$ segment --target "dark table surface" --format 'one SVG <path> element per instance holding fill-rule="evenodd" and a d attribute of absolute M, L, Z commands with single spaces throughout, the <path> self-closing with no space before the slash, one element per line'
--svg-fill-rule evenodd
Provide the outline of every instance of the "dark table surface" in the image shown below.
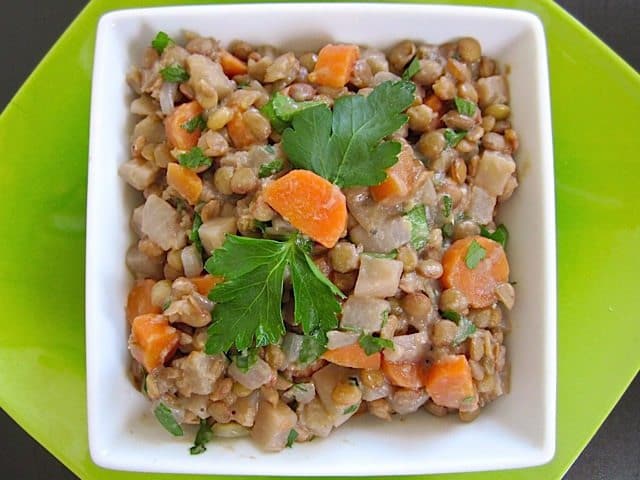
<path fill-rule="evenodd" d="M 0 63 L 3 67 L 0 76 L 0 111 L 4 107 L 31 71 L 85 4 L 85 0 L 25 0 L 15 1 L 1 0 L 3 6 L 11 4 L 0 20 L 0 36 L 3 46 L 0 50 Z M 636 378 L 593 439 L 566 475 L 567 480 L 607 479 L 624 480 L 640 480 L 640 377 Z M 562 5 L 607 43 L 638 71 L 640 67 L 640 0 L 557 0 Z M 0 417 L 0 478 L 31 480 L 35 479 L 58 480 L 77 478 L 28 435 L 2 411 Z"/>

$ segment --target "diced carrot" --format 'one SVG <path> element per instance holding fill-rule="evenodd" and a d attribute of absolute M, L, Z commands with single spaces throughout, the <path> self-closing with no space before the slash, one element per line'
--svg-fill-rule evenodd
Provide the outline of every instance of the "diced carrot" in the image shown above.
<path fill-rule="evenodd" d="M 367 355 L 363 348 L 357 343 L 356 343 L 331 350 L 326 351 L 321 357 L 329 362 L 345 367 L 367 369 L 380 369 L 381 355 L 378 351 L 371 355 Z"/>
<path fill-rule="evenodd" d="M 316 84 L 335 88 L 340 88 L 345 86 L 348 82 L 352 72 L 355 63 L 359 56 L 359 49 L 357 45 L 336 45 L 328 44 L 320 50 L 314 70 L 308 76 L 309 81 Z"/>
<path fill-rule="evenodd" d="M 134 358 L 141 363 L 148 372 L 163 365 L 175 352 L 177 348 L 179 339 L 179 331 L 169 325 L 167 318 L 163 315 L 151 314 L 144 314 L 134 318 L 131 328 L 131 334 L 129 342 L 129 348 Z"/>
<path fill-rule="evenodd" d="M 443 271 L 441 282 L 445 288 L 456 288 L 464 294 L 472 307 L 477 308 L 483 308 L 491 305 L 497 300 L 495 289 L 497 285 L 506 282 L 509 276 L 509 265 L 505 252 L 500 244 L 490 239 L 480 236 L 473 236 L 458 240 L 451 245 L 444 254 L 442 259 Z M 475 240 L 486 252 L 485 258 L 481 260 L 475 268 L 471 269 L 467 266 L 465 259 L 470 245 Z"/>
<path fill-rule="evenodd" d="M 424 102 L 429 107 L 440 116 L 443 112 L 444 108 L 444 104 L 443 103 L 438 96 L 434 94 L 430 94 Z"/>
<path fill-rule="evenodd" d="M 398 155 L 398 161 L 386 170 L 387 178 L 380 184 L 370 187 L 370 192 L 373 199 L 378 202 L 389 203 L 397 203 L 411 194 L 416 182 L 416 179 L 420 171 L 420 166 L 419 162 L 415 157 L 412 149 L 406 142 Z"/>
<path fill-rule="evenodd" d="M 208 295 L 215 285 L 223 281 L 223 277 L 219 276 L 215 276 L 210 274 L 208 274 L 201 276 L 188 278 L 195 286 L 198 292 L 202 295 Z"/>
<path fill-rule="evenodd" d="M 247 73 L 247 64 L 227 51 L 223 51 L 220 57 L 220 62 L 224 72 L 228 77 L 232 77 L 238 75 L 243 75 Z"/>
<path fill-rule="evenodd" d="M 233 144 L 237 148 L 243 148 L 251 145 L 257 142 L 257 138 L 244 121 L 242 113 L 237 112 L 226 125 L 229 136 Z"/>
<path fill-rule="evenodd" d="M 425 365 L 421 363 L 399 362 L 390 362 L 382 358 L 382 370 L 389 381 L 393 385 L 405 388 L 416 389 L 423 387 L 422 378 L 424 374 Z"/>
<path fill-rule="evenodd" d="M 264 190 L 264 198 L 269 205 L 300 231 L 328 248 L 332 248 L 345 231 L 347 223 L 347 210 L 345 197 L 338 187 L 313 172 L 306 170 L 293 170 L 277 180 L 269 184 Z"/>
<path fill-rule="evenodd" d="M 128 295 L 126 307 L 126 317 L 128 322 L 131 323 L 135 317 L 144 314 L 157 314 L 162 312 L 160 307 L 153 305 L 151 298 L 151 291 L 156 282 L 150 279 L 145 279 L 139 281 L 133 286 Z"/>
<path fill-rule="evenodd" d="M 424 382 L 426 390 L 435 404 L 450 408 L 460 408 L 462 403 L 471 400 L 471 404 L 476 396 L 469 364 L 464 355 L 449 355 L 440 359 L 431 365 L 426 371 L 424 378 Z"/>
<path fill-rule="evenodd" d="M 198 200 L 202 191 L 203 186 L 202 181 L 198 175 L 192 170 L 176 163 L 169 163 L 167 167 L 167 182 L 169 186 L 171 186 L 192 205 L 194 205 Z"/>
<path fill-rule="evenodd" d="M 171 114 L 167 116 L 164 122 L 166 135 L 170 144 L 181 150 L 188 150 L 196 146 L 201 133 L 199 127 L 190 133 L 182 126 L 195 117 L 202 114 L 203 109 L 198 102 L 193 101 L 177 106 Z"/>

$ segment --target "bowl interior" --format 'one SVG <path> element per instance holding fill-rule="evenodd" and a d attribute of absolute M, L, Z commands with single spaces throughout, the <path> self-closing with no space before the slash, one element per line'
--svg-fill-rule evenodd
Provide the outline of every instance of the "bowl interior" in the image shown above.
<path fill-rule="evenodd" d="M 547 462 L 553 456 L 555 436 L 555 233 L 549 93 L 544 35 L 538 18 L 524 12 L 476 8 L 411 5 L 322 4 L 265 4 L 162 8 L 113 12 L 102 18 L 99 28 L 94 68 L 87 226 L 87 364 L 90 451 L 95 462 L 108 468 L 170 472 L 296 475 L 375 475 L 463 471 L 523 467 Z M 128 139 L 133 119 L 127 109 L 132 98 L 124 77 L 130 66 L 138 62 L 143 49 L 160 29 L 179 39 L 183 29 L 214 37 L 226 44 L 235 38 L 299 51 L 318 48 L 327 42 L 351 42 L 385 49 L 405 37 L 436 44 L 467 35 L 478 38 L 486 54 L 509 66 L 513 121 L 522 145 L 517 158 L 521 186 L 499 215 L 511 234 L 508 250 L 517 293 L 516 306 L 510 315 L 514 328 L 507 341 L 511 366 L 511 393 L 492 403 L 472 424 L 462 424 L 455 418 L 435 418 L 423 412 L 387 423 L 365 416 L 348 422 L 325 439 L 318 439 L 275 454 L 264 454 L 247 440 L 213 441 L 204 455 L 190 456 L 187 450 L 196 432 L 187 431 L 184 438 L 171 438 L 153 418 L 147 401 L 134 389 L 128 377 L 127 329 L 123 309 L 132 279 L 124 264 L 125 253 L 132 240 L 128 225 L 131 209 L 142 201 L 117 177 L 117 168 L 130 155 Z"/>

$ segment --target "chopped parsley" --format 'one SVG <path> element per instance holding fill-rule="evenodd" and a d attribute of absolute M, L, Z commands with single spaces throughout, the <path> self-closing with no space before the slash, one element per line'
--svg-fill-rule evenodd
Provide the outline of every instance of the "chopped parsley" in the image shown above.
<path fill-rule="evenodd" d="M 453 233 L 454 227 L 452 223 L 447 223 L 442 226 L 441 230 L 445 238 L 451 238 L 453 237 Z"/>
<path fill-rule="evenodd" d="M 315 334 L 309 335 L 305 335 L 302 341 L 298 361 L 302 364 L 306 365 L 314 361 L 324 353 L 326 349 L 326 335 L 321 331 L 316 331 Z"/>
<path fill-rule="evenodd" d="M 269 222 L 265 222 L 257 220 L 254 220 L 254 227 L 258 230 L 264 235 L 266 231 L 266 228 L 270 227 Z"/>
<path fill-rule="evenodd" d="M 346 415 L 351 414 L 357 411 L 359 407 L 359 405 L 361 404 L 357 403 L 350 406 L 343 410 L 343 414 Z"/>
<path fill-rule="evenodd" d="M 424 205 L 418 204 L 407 213 L 405 214 L 405 218 L 411 223 L 411 238 L 410 242 L 413 248 L 417 251 L 421 250 L 426 245 L 428 237 L 429 230 L 426 213 L 426 209 Z"/>
<path fill-rule="evenodd" d="M 415 56 L 404 71 L 402 75 L 402 80 L 409 81 L 415 75 L 419 72 L 421 68 L 419 60 Z"/>
<path fill-rule="evenodd" d="M 152 48 L 154 48 L 157 52 L 157 53 L 161 55 L 166 47 L 173 43 L 174 43 L 167 33 L 163 32 L 164 31 L 159 31 L 154 38 L 151 43 Z"/>
<path fill-rule="evenodd" d="M 490 239 L 495 241 L 500 244 L 503 248 L 505 247 L 509 237 L 509 234 L 507 229 L 504 224 L 500 224 L 494 232 L 489 232 L 487 228 L 483 226 L 480 227 L 481 233 L 482 236 Z"/>
<path fill-rule="evenodd" d="M 450 128 L 446 128 L 444 132 L 444 136 L 446 143 L 447 147 L 453 147 L 457 146 L 460 141 L 466 136 L 467 132 L 463 130 L 459 131 L 456 131 Z"/>
<path fill-rule="evenodd" d="M 175 83 L 179 83 L 187 81 L 190 77 L 187 71 L 180 64 L 176 64 L 164 68 L 159 71 L 162 77 L 166 82 Z"/>
<path fill-rule="evenodd" d="M 384 181 L 387 175 L 385 170 L 396 163 L 402 145 L 396 141 L 382 141 L 385 137 L 396 131 L 406 123 L 408 118 L 403 112 L 411 105 L 414 99 L 415 86 L 412 82 L 402 81 L 388 81 L 379 85 L 366 97 L 362 95 L 346 95 L 335 99 L 333 111 L 325 104 L 317 105 L 298 112 L 292 119 L 292 127 L 285 130 L 282 136 L 282 145 L 294 167 L 310 170 L 330 181 L 340 187 L 377 185 Z"/>
<path fill-rule="evenodd" d="M 470 101 L 463 99 L 459 97 L 454 97 L 454 101 L 457 111 L 462 115 L 469 117 L 471 117 L 475 115 L 477 107 L 476 104 Z"/>
<path fill-rule="evenodd" d="M 265 178 L 270 176 L 282 170 L 284 166 L 284 161 L 281 159 L 276 159 L 261 165 L 259 169 L 259 173 L 258 174 L 259 178 Z"/>
<path fill-rule="evenodd" d="M 154 414 L 156 418 L 165 429 L 170 433 L 175 436 L 182 436 L 184 433 L 182 427 L 179 425 L 170 409 L 163 403 L 159 403 L 154 410 Z"/>
<path fill-rule="evenodd" d="M 458 346 L 476 332 L 476 327 L 467 317 L 461 316 L 458 325 L 458 329 L 453 341 L 453 345 L 454 347 Z"/>
<path fill-rule="evenodd" d="M 217 303 L 213 313 L 213 322 L 209 328 L 205 352 L 212 354 L 228 351 L 233 344 L 239 352 L 253 345 L 257 347 L 276 343 L 285 332 L 281 308 L 285 268 L 290 272 L 294 298 L 294 320 L 301 325 L 305 335 L 312 336 L 320 342 L 326 344 L 326 331 L 336 328 L 338 324 L 337 315 L 341 310 L 337 297 L 344 298 L 342 292 L 322 274 L 309 255 L 307 245 L 299 235 L 294 235 L 285 241 L 279 241 L 227 235 L 225 242 L 207 261 L 205 267 L 209 273 L 222 276 L 226 279 L 209 293 L 209 298 Z"/>
<path fill-rule="evenodd" d="M 442 198 L 442 205 L 443 203 L 442 213 L 443 217 L 447 218 L 451 216 L 453 204 L 453 201 L 451 196 L 447 194 L 445 194 Z"/>
<path fill-rule="evenodd" d="M 206 127 L 206 123 L 202 116 L 198 115 L 181 125 L 181 127 L 189 133 L 192 133 L 197 130 L 204 130 Z"/>
<path fill-rule="evenodd" d="M 394 349 L 394 343 L 389 339 L 382 338 L 373 336 L 369 334 L 360 336 L 358 342 L 363 349 L 367 355 L 371 355 L 375 353 L 379 352 L 385 348 Z"/>
<path fill-rule="evenodd" d="M 441 317 L 456 322 L 454 323 L 459 323 L 461 318 L 460 314 L 457 312 L 450 310 L 445 310 L 440 313 Z"/>
<path fill-rule="evenodd" d="M 322 102 L 316 101 L 307 101 L 297 102 L 290 97 L 277 91 L 264 106 L 260 110 L 270 121 L 272 126 L 278 133 L 282 133 L 286 128 L 290 127 L 294 115 L 306 109 L 323 104 Z"/>
<path fill-rule="evenodd" d="M 362 255 L 364 255 L 375 258 L 392 259 L 396 259 L 398 254 L 398 253 L 397 249 L 392 250 L 392 251 L 384 253 L 378 252 L 362 252 Z"/>
<path fill-rule="evenodd" d="M 189 231 L 188 238 L 196 247 L 202 256 L 204 250 L 199 234 L 199 229 L 203 222 L 199 213 L 195 212 L 194 218 L 191 230 Z"/>
<path fill-rule="evenodd" d="M 469 246 L 467 252 L 465 256 L 465 262 L 466 266 L 470 269 L 476 268 L 480 261 L 485 258 L 486 254 L 486 250 L 474 239 Z"/>
<path fill-rule="evenodd" d="M 211 439 L 213 435 L 211 428 L 208 424 L 206 419 L 200 419 L 200 423 L 199 428 L 194 441 L 194 445 L 190 449 L 190 455 L 196 455 L 202 453 L 206 450 L 206 445 Z"/>
<path fill-rule="evenodd" d="M 298 432 L 294 429 L 291 429 L 289 433 L 287 438 L 286 445 L 287 448 L 291 448 L 293 445 L 298 436 Z"/>
<path fill-rule="evenodd" d="M 183 166 L 193 169 L 198 168 L 202 166 L 211 166 L 212 162 L 210 158 L 204 154 L 203 150 L 199 147 L 193 147 L 191 150 L 178 156 L 178 162 Z"/>
<path fill-rule="evenodd" d="M 258 360 L 258 355 L 256 349 L 252 349 L 250 348 L 242 352 L 234 357 L 234 361 L 236 365 L 242 372 L 247 373 L 250 369 Z"/>

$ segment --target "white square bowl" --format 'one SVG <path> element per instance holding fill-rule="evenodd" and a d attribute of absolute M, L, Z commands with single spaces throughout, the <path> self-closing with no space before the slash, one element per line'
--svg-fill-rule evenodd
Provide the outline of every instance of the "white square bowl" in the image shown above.
<path fill-rule="evenodd" d="M 543 28 L 536 16 L 522 11 L 464 7 L 390 4 L 248 4 L 125 10 L 105 14 L 99 23 L 94 64 L 91 118 L 86 257 L 86 328 L 89 440 L 92 459 L 105 468 L 155 472 L 268 475 L 388 475 L 474 471 L 534 466 L 551 460 L 555 449 L 556 375 L 556 293 L 554 187 L 551 126 L 546 49 Z M 499 214 L 511 233 L 508 249 L 513 279 L 517 281 L 517 303 L 511 314 L 514 328 L 508 339 L 512 384 L 510 393 L 489 405 L 472 424 L 464 424 L 453 418 L 438 418 L 419 413 L 387 423 L 365 416 L 350 421 L 325 439 L 318 439 L 275 454 L 262 452 L 247 439 L 211 442 L 205 455 L 191 456 L 188 451 L 194 432 L 178 439 L 167 434 L 151 415 L 148 401 L 133 387 L 128 377 L 127 325 L 124 316 L 124 305 L 132 279 L 124 264 L 125 253 L 132 240 L 128 224 L 134 197 L 117 175 L 118 165 L 128 160 L 131 120 L 128 108 L 131 96 L 124 77 L 129 67 L 139 61 L 142 50 L 160 29 L 178 38 L 183 28 L 214 37 L 226 44 L 235 38 L 298 50 L 315 49 L 328 42 L 348 42 L 387 48 L 405 37 L 437 44 L 462 36 L 473 36 L 481 42 L 484 52 L 510 68 L 512 118 L 522 143 L 517 158 L 521 187 Z"/>

